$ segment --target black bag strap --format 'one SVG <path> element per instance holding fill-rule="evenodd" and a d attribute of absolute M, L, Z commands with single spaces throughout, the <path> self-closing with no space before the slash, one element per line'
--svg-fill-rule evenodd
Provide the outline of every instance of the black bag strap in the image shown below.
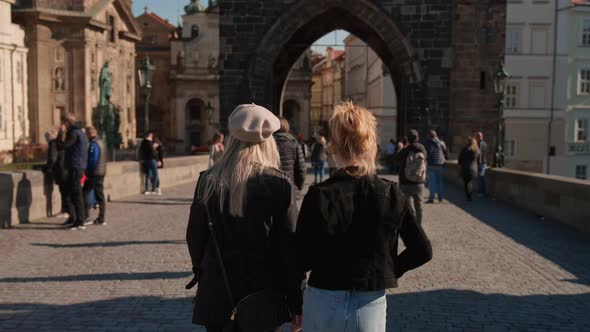
<path fill-rule="evenodd" d="M 206 203 L 204 203 L 205 210 L 208 218 L 208 223 L 210 234 L 210 239 L 212 242 L 221 271 L 227 293 L 232 306 L 234 307 L 232 314 L 231 320 L 234 320 L 236 311 L 235 307 L 236 305 L 230 285 L 229 280 L 219 245 L 216 235 L 215 227 Z"/>

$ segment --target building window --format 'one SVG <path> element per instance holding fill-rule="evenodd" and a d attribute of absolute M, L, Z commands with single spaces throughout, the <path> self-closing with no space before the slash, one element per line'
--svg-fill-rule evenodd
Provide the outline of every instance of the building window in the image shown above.
<path fill-rule="evenodd" d="M 484 90 L 486 89 L 486 85 L 487 79 L 486 71 L 480 71 L 480 90 Z"/>
<path fill-rule="evenodd" d="M 197 25 L 193 25 L 191 28 L 191 38 L 193 38 L 193 39 L 198 37 L 199 35 L 199 27 Z"/>
<path fill-rule="evenodd" d="M 507 86 L 506 90 L 505 105 L 507 108 L 516 108 L 518 104 L 518 88 L 517 84 L 513 83 L 509 83 Z"/>
<path fill-rule="evenodd" d="M 547 28 L 541 27 L 536 27 L 531 30 L 531 54 L 548 54 L 548 32 Z"/>
<path fill-rule="evenodd" d="M 115 43 L 116 39 L 116 33 L 115 20 L 114 16 L 110 15 L 109 18 L 109 27 L 110 25 L 109 39 L 111 43 Z"/>
<path fill-rule="evenodd" d="M 585 19 L 582 21 L 581 38 L 581 46 L 590 46 L 590 19 Z"/>
<path fill-rule="evenodd" d="M 510 140 L 505 140 L 504 145 L 505 156 L 511 158 L 515 157 L 515 153 L 516 143 L 514 139 Z"/>
<path fill-rule="evenodd" d="M 521 38 L 521 34 L 520 29 L 512 28 L 509 27 L 506 32 L 506 52 L 509 54 L 520 53 L 521 51 L 520 42 Z"/>
<path fill-rule="evenodd" d="M 589 120 L 587 119 L 577 119 L 575 125 L 575 141 L 578 142 L 584 142 L 588 141 L 588 134 Z"/>
<path fill-rule="evenodd" d="M 586 180 L 587 178 L 587 165 L 576 165 L 575 172 L 575 177 L 578 179 Z"/>
<path fill-rule="evenodd" d="M 590 94 L 590 68 L 583 68 L 579 70 L 578 81 L 579 81 L 578 86 L 579 94 Z"/>

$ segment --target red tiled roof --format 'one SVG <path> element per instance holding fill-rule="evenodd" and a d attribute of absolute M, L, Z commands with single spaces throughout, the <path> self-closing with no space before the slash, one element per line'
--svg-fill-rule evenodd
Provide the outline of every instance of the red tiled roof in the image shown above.
<path fill-rule="evenodd" d="M 345 53 L 345 51 L 343 50 L 334 50 L 332 54 L 332 60 L 336 60 L 341 58 L 344 57 Z"/>
<path fill-rule="evenodd" d="M 167 21 L 153 12 L 150 12 L 146 14 L 158 22 L 164 25 L 173 30 L 177 29 L 176 28 L 175 26 L 171 24 Z"/>

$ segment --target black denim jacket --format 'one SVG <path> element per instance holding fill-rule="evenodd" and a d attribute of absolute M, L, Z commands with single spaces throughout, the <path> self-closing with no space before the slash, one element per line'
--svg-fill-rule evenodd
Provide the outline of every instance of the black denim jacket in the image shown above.
<path fill-rule="evenodd" d="M 313 287 L 331 290 L 375 291 L 396 287 L 398 279 L 407 271 L 422 265 L 432 259 L 432 248 L 427 236 L 410 211 L 405 198 L 398 188 L 397 184 L 374 176 L 356 177 L 350 176 L 345 170 L 340 170 L 330 179 L 322 183 L 311 187 L 305 197 L 300 212 L 296 232 L 296 252 L 295 259 L 299 272 L 312 270 L 308 284 Z M 398 234 L 402 238 L 406 248 L 398 255 Z"/>

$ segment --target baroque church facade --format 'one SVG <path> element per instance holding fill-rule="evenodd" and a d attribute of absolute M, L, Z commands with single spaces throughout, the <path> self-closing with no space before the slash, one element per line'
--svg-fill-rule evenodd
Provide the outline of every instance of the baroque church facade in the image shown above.
<path fill-rule="evenodd" d="M 112 82 L 112 93 L 110 100 L 118 114 L 120 122 L 119 129 L 123 146 L 134 143 L 136 136 L 135 104 L 136 44 L 141 38 L 141 31 L 131 12 L 131 0 L 20 0 L 13 9 L 14 20 L 24 28 L 26 35 L 26 46 L 29 50 L 28 61 L 28 73 L 30 136 L 33 143 L 43 143 L 44 133 L 51 129 L 57 129 L 60 124 L 60 116 L 65 113 L 74 113 L 78 118 L 81 125 L 91 125 L 93 113 L 99 102 L 100 94 L 99 77 L 101 70 L 107 62 Z"/>

